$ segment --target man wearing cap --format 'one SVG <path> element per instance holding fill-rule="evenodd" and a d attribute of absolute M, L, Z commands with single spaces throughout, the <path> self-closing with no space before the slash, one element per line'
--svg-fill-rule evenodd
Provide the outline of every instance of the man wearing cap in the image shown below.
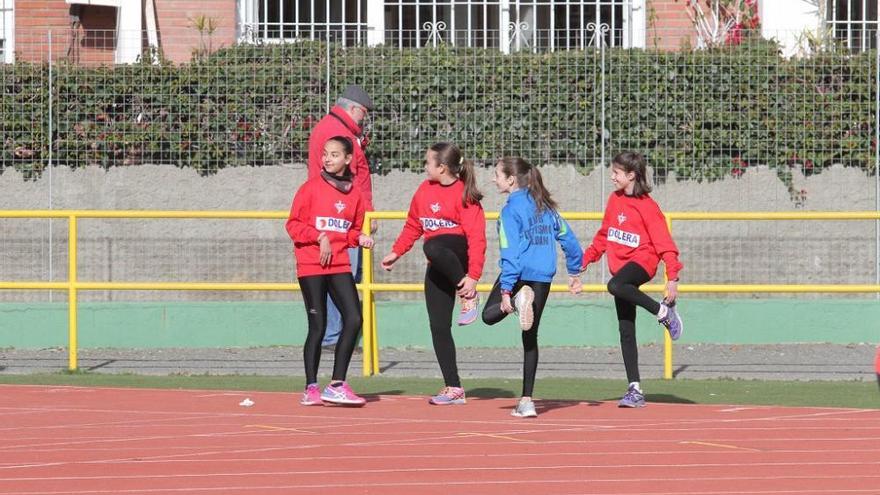
<path fill-rule="evenodd" d="M 327 140 L 336 136 L 348 137 L 353 143 L 353 157 L 349 168 L 352 175 L 354 187 L 359 188 L 366 203 L 366 211 L 373 211 L 372 194 L 372 186 L 369 163 L 365 153 L 369 140 L 362 127 L 367 114 L 374 109 L 373 101 L 364 89 L 358 85 L 348 85 L 328 114 L 319 121 L 312 131 L 308 143 L 308 175 L 310 179 L 320 174 L 323 167 L 322 160 L 323 148 Z M 321 345 L 327 348 L 335 346 L 341 331 L 341 315 L 328 295 L 327 308 L 327 328 Z M 355 281 L 359 283 L 361 279 L 361 254 L 360 247 L 348 249 Z M 374 233 L 378 227 L 374 219 L 370 224 Z"/>

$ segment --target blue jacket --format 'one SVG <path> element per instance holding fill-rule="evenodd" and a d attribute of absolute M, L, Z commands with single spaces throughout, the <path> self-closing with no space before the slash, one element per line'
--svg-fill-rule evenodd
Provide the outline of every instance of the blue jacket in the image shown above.
<path fill-rule="evenodd" d="M 551 282 L 556 272 L 557 258 L 555 241 L 559 242 L 565 254 L 568 273 L 574 275 L 579 274 L 583 254 L 579 243 L 568 224 L 555 210 L 545 208 L 539 215 L 534 200 L 526 188 L 512 192 L 501 212 L 497 227 L 501 252 L 501 256 L 499 264 L 501 269 L 500 286 L 502 290 L 511 290 L 518 280 L 541 282 Z"/>

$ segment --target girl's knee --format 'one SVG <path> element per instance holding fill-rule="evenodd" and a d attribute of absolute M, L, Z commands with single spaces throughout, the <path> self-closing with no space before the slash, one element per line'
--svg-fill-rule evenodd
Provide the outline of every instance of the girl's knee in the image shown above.
<path fill-rule="evenodd" d="M 491 311 L 489 311 L 489 305 L 486 305 L 481 313 L 481 317 L 484 324 L 489 325 L 494 325 L 496 322 Z"/>
<path fill-rule="evenodd" d="M 344 319 L 345 325 L 358 329 L 362 328 L 363 322 L 363 317 L 358 313 L 349 316 Z"/>
<path fill-rule="evenodd" d="M 616 296 L 620 295 L 621 290 L 623 286 L 621 282 L 614 278 L 612 278 L 607 284 L 607 289 L 610 294 Z"/>

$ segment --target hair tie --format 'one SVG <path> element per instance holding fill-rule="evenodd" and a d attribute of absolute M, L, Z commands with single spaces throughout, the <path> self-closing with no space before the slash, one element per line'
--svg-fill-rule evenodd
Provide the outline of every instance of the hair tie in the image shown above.
<path fill-rule="evenodd" d="M 464 163 L 464 158 L 465 157 L 461 156 L 459 162 L 460 165 Z"/>

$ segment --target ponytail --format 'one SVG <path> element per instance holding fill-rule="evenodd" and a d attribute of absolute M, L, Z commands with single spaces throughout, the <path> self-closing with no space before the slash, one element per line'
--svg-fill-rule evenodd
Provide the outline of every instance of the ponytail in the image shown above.
<path fill-rule="evenodd" d="M 477 188 L 476 181 L 474 163 L 470 160 L 463 160 L 460 168 L 458 174 L 459 179 L 464 183 L 464 188 L 462 200 L 463 206 L 467 206 L 468 203 L 474 204 L 478 203 L 483 197 L 483 193 Z"/>
<path fill-rule="evenodd" d="M 509 177 L 515 177 L 518 187 L 527 189 L 530 195 L 533 199 L 539 212 L 542 212 L 546 208 L 554 211 L 558 209 L 558 205 L 552 198 L 550 193 L 543 184 L 543 180 L 540 172 L 537 168 L 522 158 L 518 157 L 505 157 L 500 160 L 503 173 Z"/>
<path fill-rule="evenodd" d="M 536 204 L 539 212 L 547 208 L 555 211 L 558 209 L 558 205 L 552 198 L 550 193 L 544 185 L 541 174 L 537 167 L 531 166 L 528 175 L 529 184 L 528 185 L 529 192 Z"/>
<path fill-rule="evenodd" d="M 440 142 L 432 145 L 429 149 L 437 153 L 438 162 L 446 166 L 451 174 L 455 176 L 464 183 L 464 188 L 462 198 L 462 205 L 466 207 L 469 204 L 476 204 L 483 198 L 483 194 L 479 190 L 476 184 L 475 170 L 474 163 L 469 160 L 465 160 L 461 152 L 453 143 Z"/>

